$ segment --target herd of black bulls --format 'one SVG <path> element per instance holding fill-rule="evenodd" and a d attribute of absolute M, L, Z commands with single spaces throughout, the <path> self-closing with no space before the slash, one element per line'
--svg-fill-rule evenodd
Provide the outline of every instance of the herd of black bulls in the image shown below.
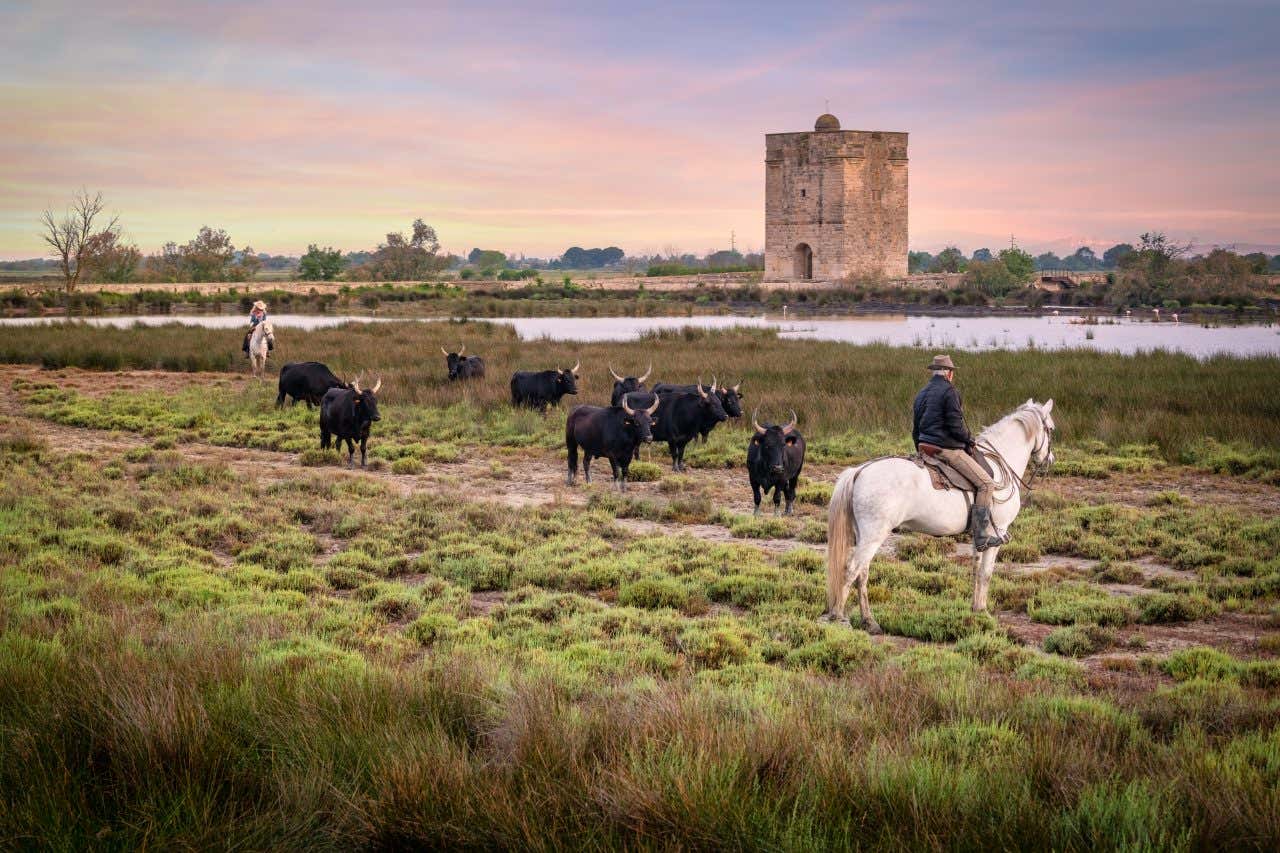
<path fill-rule="evenodd" d="M 581 450 L 584 478 L 590 483 L 590 463 L 595 458 L 608 459 L 618 488 L 625 491 L 629 468 L 642 445 L 657 440 L 667 442 L 674 472 L 685 471 L 685 447 L 696 437 L 704 441 L 717 424 L 742 415 L 742 383 L 721 386 L 714 376 L 711 385 L 656 383 L 648 390 L 646 384 L 653 364 L 639 377 L 623 377 L 609 367 L 614 382 L 609 406 L 580 405 L 573 408 L 566 419 L 567 483 L 574 484 Z M 380 420 L 376 396 L 383 382 L 363 391 L 357 379 L 347 384 L 319 361 L 285 364 L 280 371 L 276 406 L 282 406 L 286 397 L 320 406 L 321 447 L 327 449 L 332 438 L 348 444 L 348 466 L 354 465 L 354 442 L 359 442 L 362 468 L 366 462 L 366 446 L 372 422 Z M 785 513 L 791 514 L 806 447 L 793 411 L 789 424 L 762 426 L 753 415 L 754 432 L 747 450 L 747 467 L 757 514 L 763 493 L 773 492 L 775 514 L 786 497 Z M 545 411 L 566 395 L 578 395 L 580 361 L 570 369 L 515 372 L 510 379 L 511 405 Z M 465 345 L 455 353 L 443 349 L 450 382 L 485 378 L 484 359 L 465 355 Z"/>

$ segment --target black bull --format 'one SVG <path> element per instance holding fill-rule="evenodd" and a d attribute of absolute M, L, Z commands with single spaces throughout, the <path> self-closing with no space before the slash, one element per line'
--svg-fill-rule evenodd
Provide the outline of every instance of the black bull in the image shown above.
<path fill-rule="evenodd" d="M 347 388 L 347 384 L 343 382 L 324 363 L 314 362 L 286 363 L 279 372 L 277 406 L 282 406 L 287 395 L 292 398 L 291 405 L 295 405 L 300 400 L 305 400 L 309 408 L 320 403 L 327 391 L 333 388 Z"/>
<path fill-rule="evenodd" d="M 362 469 L 366 464 L 366 449 L 371 423 L 380 420 L 377 404 L 376 395 L 382 384 L 380 379 L 372 389 L 362 391 L 357 380 L 350 388 L 330 389 L 321 401 L 320 419 L 321 449 L 329 449 L 331 436 L 336 439 L 336 446 L 346 441 L 348 449 L 348 468 L 353 465 L 354 441 L 359 441 Z"/>
<path fill-rule="evenodd" d="M 441 351 L 446 357 L 448 377 L 451 381 L 474 378 L 483 378 L 485 374 L 485 366 L 482 358 L 474 355 L 470 356 L 465 356 L 465 344 L 456 353 L 450 353 L 441 346 Z"/>
<path fill-rule="evenodd" d="M 740 418 L 743 414 L 741 402 L 745 395 L 741 391 L 741 381 L 733 387 L 716 385 L 713 380 L 714 393 L 719 397 L 726 415 L 730 418 Z M 698 387 L 696 384 L 680 385 L 669 383 L 655 383 L 653 390 L 658 393 L 682 392 L 689 393 L 696 392 Z M 708 431 L 699 434 L 702 441 L 706 442 Z"/>
<path fill-rule="evenodd" d="M 611 397 L 611 405 L 616 406 L 620 405 L 624 396 L 630 393 L 645 390 L 645 383 L 652 371 L 652 363 L 644 374 L 638 377 L 625 377 L 618 375 L 609 365 L 609 370 L 615 381 L 613 387 Z"/>
<path fill-rule="evenodd" d="M 761 427 L 753 417 L 754 434 L 748 447 L 747 465 L 755 506 L 755 514 L 759 513 L 762 489 L 765 494 L 773 489 L 774 513 L 778 512 L 780 502 L 785 492 L 786 502 L 785 514 L 791 515 L 798 481 L 804 463 L 805 443 L 801 434 L 795 428 L 796 420 L 793 412 L 792 422 L 784 426 L 772 425 Z"/>
<path fill-rule="evenodd" d="M 633 408 L 650 406 L 655 400 L 661 402 L 653 429 L 653 439 L 667 442 L 675 472 L 684 470 L 684 454 L 687 444 L 700 434 L 704 435 L 728 418 L 719 397 L 704 390 L 701 394 L 695 389 L 692 393 L 678 392 L 638 392 L 627 395 L 626 400 Z"/>
<path fill-rule="evenodd" d="M 545 411 L 549 406 L 558 404 L 563 395 L 577 395 L 577 373 L 580 363 L 570 370 L 548 370 L 536 372 L 523 371 L 514 373 L 510 382 L 512 406 L 533 408 Z"/>
<path fill-rule="evenodd" d="M 595 456 L 609 459 L 614 478 L 624 492 L 630 464 L 637 448 L 643 443 L 652 441 L 652 416 L 662 403 L 656 400 L 649 408 L 632 408 L 624 401 L 623 405 L 606 407 L 592 406 L 578 406 L 571 411 L 566 421 L 566 442 L 568 461 L 567 483 L 572 485 L 576 477 L 579 447 L 583 453 L 583 468 L 585 480 L 590 483 L 590 463 Z"/>

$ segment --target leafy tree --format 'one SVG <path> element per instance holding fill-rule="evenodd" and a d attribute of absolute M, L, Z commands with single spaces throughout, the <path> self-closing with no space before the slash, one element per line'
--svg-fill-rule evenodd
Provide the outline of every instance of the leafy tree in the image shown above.
<path fill-rule="evenodd" d="M 181 249 L 181 264 L 184 280 L 195 282 L 213 282 L 227 280 L 226 272 L 236 260 L 236 250 L 225 230 L 214 230 L 207 225 L 201 227 L 195 238 Z"/>
<path fill-rule="evenodd" d="M 1001 259 L 987 260 L 975 260 L 969 263 L 965 275 L 965 283 L 988 295 L 995 297 L 1002 297 L 1019 288 L 1019 281 Z"/>
<path fill-rule="evenodd" d="M 988 262 L 993 260 L 993 254 L 989 248 L 980 248 L 974 252 L 971 261 L 977 261 Z"/>
<path fill-rule="evenodd" d="M 85 276 L 91 281 L 114 283 L 127 283 L 134 280 L 141 261 L 141 254 L 136 246 L 125 243 L 118 229 L 113 227 L 94 234 L 87 240 L 82 261 Z"/>
<path fill-rule="evenodd" d="M 395 232 L 387 234 L 385 243 L 380 244 L 366 266 L 366 272 L 372 278 L 381 280 L 400 281 L 429 278 L 449 265 L 451 258 L 438 256 L 439 243 L 436 231 L 421 219 L 417 219 L 413 224 L 412 234 L 407 240 L 403 234 Z"/>
<path fill-rule="evenodd" d="M 1015 248 L 1000 250 L 998 258 L 1008 271 L 1016 283 L 1023 284 L 1030 282 L 1034 277 L 1036 265 L 1030 254 L 1021 249 Z"/>
<path fill-rule="evenodd" d="M 1062 259 L 1061 264 L 1062 268 L 1069 270 L 1080 271 L 1097 269 L 1100 265 L 1100 261 L 1090 247 L 1080 247 L 1075 253 Z"/>
<path fill-rule="evenodd" d="M 1122 259 L 1127 255 L 1134 252 L 1134 248 L 1131 244 L 1121 243 L 1114 246 L 1104 252 L 1103 259 L 1103 266 L 1106 268 L 1114 268 L 1118 267 Z"/>
<path fill-rule="evenodd" d="M 947 247 L 935 257 L 930 268 L 932 272 L 944 272 L 951 273 L 962 272 L 967 264 L 964 254 L 955 246 Z"/>
<path fill-rule="evenodd" d="M 718 268 L 740 266 L 744 265 L 744 259 L 741 253 L 733 250 L 720 250 L 707 255 L 706 259 L 706 263 L 709 268 Z"/>
<path fill-rule="evenodd" d="M 341 273 L 347 262 L 340 250 L 329 247 L 321 249 L 316 244 L 310 244 L 307 253 L 299 260 L 299 277 L 303 280 L 334 280 Z"/>
<path fill-rule="evenodd" d="M 622 261 L 626 254 L 620 247 L 595 248 L 587 250 L 574 245 L 561 256 L 560 264 L 561 268 L 580 269 L 590 269 L 613 265 Z"/>
<path fill-rule="evenodd" d="M 1057 269 L 1062 268 L 1063 264 L 1061 258 L 1052 252 L 1047 252 L 1040 255 L 1034 259 L 1034 268 L 1042 270 L 1047 269 Z"/>
<path fill-rule="evenodd" d="M 1271 258 L 1269 265 L 1269 272 L 1280 272 L 1280 253 Z"/>
<path fill-rule="evenodd" d="M 931 253 L 924 251 L 909 251 L 908 256 L 908 267 L 909 273 L 919 273 L 928 271 L 933 267 L 934 258 Z"/>
<path fill-rule="evenodd" d="M 1243 259 L 1248 262 L 1251 266 L 1253 273 L 1259 275 L 1267 273 L 1270 260 L 1263 252 L 1255 252 L 1243 256 Z"/>
<path fill-rule="evenodd" d="M 496 270 L 505 268 L 507 264 L 507 257 L 503 252 L 492 250 L 485 250 L 473 249 L 468 258 L 470 263 L 484 270 Z"/>
<path fill-rule="evenodd" d="M 47 210 L 42 215 L 43 238 L 56 252 L 60 268 L 63 274 L 65 291 L 69 294 L 73 292 L 80 278 L 86 253 L 89 249 L 90 239 L 95 235 L 95 224 L 105 207 L 101 192 L 90 198 L 84 189 L 74 198 L 71 206 L 60 220 L 55 220 L 51 211 Z M 117 231 L 117 218 L 113 217 L 102 231 Z"/>

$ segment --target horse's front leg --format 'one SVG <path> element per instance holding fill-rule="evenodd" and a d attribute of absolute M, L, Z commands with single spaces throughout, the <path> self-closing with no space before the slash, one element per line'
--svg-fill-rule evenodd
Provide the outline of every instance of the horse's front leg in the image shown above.
<path fill-rule="evenodd" d="M 972 608 L 974 613 L 983 613 L 988 611 L 988 594 L 990 581 L 994 572 L 997 553 L 1001 549 L 997 546 L 989 548 L 980 554 L 975 555 L 974 566 L 974 586 Z"/>

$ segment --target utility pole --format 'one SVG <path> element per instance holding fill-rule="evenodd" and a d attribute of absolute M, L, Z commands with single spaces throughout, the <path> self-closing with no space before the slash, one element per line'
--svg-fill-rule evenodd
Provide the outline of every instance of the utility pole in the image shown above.
<path fill-rule="evenodd" d="M 731 251 L 736 252 L 736 232 L 731 229 Z"/>

